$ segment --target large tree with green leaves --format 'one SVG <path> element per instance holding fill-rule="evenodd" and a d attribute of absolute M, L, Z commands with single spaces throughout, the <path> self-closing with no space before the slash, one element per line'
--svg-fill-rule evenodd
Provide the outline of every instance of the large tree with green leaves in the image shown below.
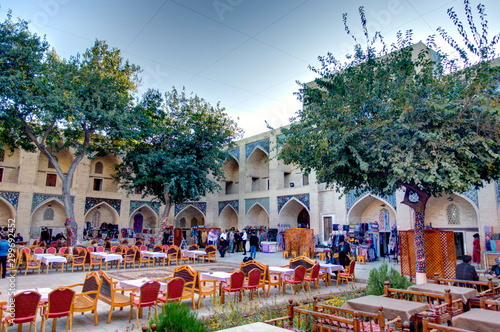
<path fill-rule="evenodd" d="M 98 153 L 109 153 L 123 139 L 137 135 L 137 112 L 131 107 L 132 95 L 136 88 L 139 68 L 124 61 L 118 49 L 112 49 L 104 42 L 98 41 L 82 55 L 78 55 L 66 60 L 60 58 L 55 52 L 50 50 L 47 42 L 31 32 L 26 21 L 20 20 L 14 22 L 10 14 L 0 26 L 0 104 L 0 144 L 11 149 L 22 149 L 32 152 L 40 151 L 53 164 L 62 182 L 62 196 L 67 220 L 66 225 L 72 241 L 76 240 L 76 226 L 70 192 L 71 182 L 77 166 L 85 156 L 92 156 Z M 63 172 L 54 154 L 64 149 L 74 152 L 74 158 L 67 172 Z"/>
<path fill-rule="evenodd" d="M 364 11 L 360 8 L 361 21 L 365 32 L 367 46 L 364 50 L 358 42 L 353 53 L 344 64 L 330 54 L 319 58 L 322 66 L 312 69 L 319 77 L 313 82 L 302 85 L 298 95 L 303 102 L 303 109 L 299 111 L 289 127 L 282 130 L 288 143 L 278 154 L 286 163 L 295 163 L 308 172 L 315 170 L 319 181 L 328 183 L 345 192 L 353 190 L 368 190 L 381 195 L 390 195 L 401 189 L 406 189 L 403 203 L 415 210 L 415 241 L 417 268 L 417 281 L 425 280 L 425 257 L 423 249 L 423 234 L 425 210 L 428 198 L 446 193 L 467 191 L 472 187 L 480 188 L 484 182 L 500 178 L 500 120 L 499 67 L 491 66 L 498 35 L 488 42 L 486 21 L 483 7 L 478 7 L 484 33 L 479 36 L 471 18 L 469 22 L 474 35 L 473 40 L 465 39 L 466 48 L 460 49 L 459 57 L 466 66 L 456 66 L 461 61 L 452 61 L 451 56 L 431 52 L 427 46 L 417 50 L 422 44 L 413 45 L 410 32 L 397 34 L 397 42 L 387 48 L 378 34 L 372 40 L 368 36 Z M 474 62 L 466 54 L 477 54 L 478 61 Z M 375 46 L 377 39 L 383 47 L 378 53 Z M 344 15 L 345 31 L 350 32 Z M 457 18 L 452 10 L 449 16 Z M 456 42 L 451 45 L 459 48 Z"/>
<path fill-rule="evenodd" d="M 144 139 L 126 149 L 121 163 L 117 168 L 116 177 L 122 187 L 130 193 L 139 188 L 145 196 L 152 196 L 166 206 L 161 219 L 167 220 L 172 204 L 195 200 L 207 194 L 221 189 L 218 183 L 224 176 L 222 166 L 228 155 L 227 148 L 241 133 L 234 121 L 225 113 L 225 109 L 218 104 L 213 106 L 200 97 L 187 94 L 185 90 L 178 91 L 174 88 L 163 95 L 158 90 L 149 90 L 138 105 L 152 120 L 142 130 Z"/>

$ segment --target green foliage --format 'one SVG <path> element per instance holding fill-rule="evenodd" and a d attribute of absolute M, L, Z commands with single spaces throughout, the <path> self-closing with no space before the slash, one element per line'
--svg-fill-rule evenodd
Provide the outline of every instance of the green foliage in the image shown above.
<path fill-rule="evenodd" d="M 493 49 L 477 63 L 458 70 L 439 62 L 440 56 L 421 43 L 413 45 L 411 32 L 397 34 L 397 42 L 389 47 L 377 37 L 369 41 L 364 12 L 360 7 L 363 28 L 366 33 L 368 46 L 364 49 L 358 44 L 346 63 L 341 63 L 330 54 L 319 58 L 322 66 L 311 69 L 319 76 L 314 82 L 302 84 L 298 94 L 303 103 L 303 109 L 298 111 L 289 128 L 283 128 L 286 143 L 279 153 L 284 162 L 297 164 L 307 172 L 315 169 L 318 181 L 334 185 L 348 192 L 355 189 L 368 190 L 381 195 L 388 195 L 403 187 L 421 194 L 437 196 L 455 191 L 462 192 L 469 190 L 471 186 L 481 187 L 484 182 L 500 177 L 500 115 L 500 94 L 498 88 L 500 77 L 500 67 L 491 65 L 484 59 L 492 59 Z M 383 49 L 378 53 L 374 45 L 378 39 Z M 487 40 L 487 28 L 480 37 Z M 482 49 L 488 48 L 490 44 L 483 42 Z M 405 203 L 413 207 L 405 197 Z"/>
<path fill-rule="evenodd" d="M 148 114 L 149 118 L 141 128 L 142 140 L 136 144 L 126 147 L 122 163 L 117 167 L 116 177 L 120 182 L 121 187 L 131 192 L 136 188 L 140 188 L 144 195 L 150 195 L 156 198 L 164 204 L 179 203 L 189 200 L 196 200 L 207 193 L 219 190 L 218 182 L 224 177 L 222 166 L 228 155 L 224 149 L 242 132 L 237 127 L 235 122 L 225 113 L 225 109 L 218 104 L 214 107 L 200 97 L 186 94 L 185 89 L 179 92 L 174 88 L 163 96 L 157 91 L 151 90 L 146 93 L 137 107 L 141 109 L 140 113 Z"/>
<path fill-rule="evenodd" d="M 388 268 L 388 264 L 384 262 L 378 269 L 376 268 L 370 270 L 366 292 L 367 295 L 384 295 L 384 283 L 389 282 L 391 288 L 406 289 L 412 284 L 406 276 L 402 276 L 399 271 L 391 267 L 390 272 Z"/>
<path fill-rule="evenodd" d="M 198 315 L 185 305 L 176 303 L 167 303 L 162 307 L 162 311 L 158 316 L 158 318 L 154 317 L 149 321 L 149 326 L 156 323 L 156 331 L 161 332 L 183 332 L 187 331 L 196 332 L 205 332 L 209 331 L 204 321 L 198 318 Z M 147 332 L 152 332 L 151 327 Z"/>

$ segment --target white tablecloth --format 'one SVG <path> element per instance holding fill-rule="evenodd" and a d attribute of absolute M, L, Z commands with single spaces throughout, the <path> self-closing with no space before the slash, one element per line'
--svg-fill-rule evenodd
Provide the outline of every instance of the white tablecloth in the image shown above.
<path fill-rule="evenodd" d="M 189 255 L 189 258 L 196 258 L 196 255 L 203 255 L 207 253 L 205 251 L 195 250 L 182 250 L 183 257 L 186 257 L 186 255 Z"/>
<path fill-rule="evenodd" d="M 270 266 L 269 269 L 270 272 L 277 273 L 281 273 L 281 278 L 284 279 L 285 277 L 285 275 L 289 275 L 293 276 L 294 272 L 294 269 L 289 268 L 285 267 Z"/>
<path fill-rule="evenodd" d="M 42 263 L 46 265 L 50 264 L 51 263 L 67 263 L 67 259 L 65 257 L 61 256 L 51 255 L 53 256 L 43 256 L 41 259 Z"/>
<path fill-rule="evenodd" d="M 33 257 L 37 260 L 41 260 L 43 256 L 44 257 L 47 257 L 56 256 L 52 254 L 43 253 L 45 254 L 33 254 Z"/>
<path fill-rule="evenodd" d="M 326 268 L 326 272 L 330 274 L 333 272 L 337 271 L 344 268 L 342 265 L 331 264 L 323 263 L 319 263 L 321 268 Z"/>
<path fill-rule="evenodd" d="M 162 258 L 166 257 L 166 254 L 162 252 L 143 251 L 142 251 L 142 256 L 147 257 L 158 258 Z"/>
<path fill-rule="evenodd" d="M 121 281 L 117 283 L 117 288 L 131 289 L 135 289 L 134 294 L 135 292 L 138 296 L 140 293 L 140 287 L 150 280 L 146 278 L 141 278 L 143 279 L 137 279 L 127 280 Z M 167 289 L 167 283 L 160 282 L 160 291 L 164 293 Z"/>
<path fill-rule="evenodd" d="M 120 255 L 116 254 L 111 254 L 103 252 L 92 252 L 91 255 L 100 257 L 104 262 L 115 261 L 117 260 L 121 262 L 123 259 L 124 258 Z"/>
<path fill-rule="evenodd" d="M 230 283 L 231 273 L 223 272 L 213 272 L 211 273 L 201 273 L 200 275 L 200 279 L 203 280 L 216 280 L 220 282 L 224 281 L 225 282 Z"/>

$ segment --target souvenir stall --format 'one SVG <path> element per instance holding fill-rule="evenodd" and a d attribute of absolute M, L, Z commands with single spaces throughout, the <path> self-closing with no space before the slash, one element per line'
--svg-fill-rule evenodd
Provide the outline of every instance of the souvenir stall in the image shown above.
<path fill-rule="evenodd" d="M 298 253 L 296 254 L 301 255 L 305 252 L 308 252 L 311 258 L 314 254 L 314 247 L 315 249 L 314 240 L 314 229 L 298 228 L 293 228 L 291 229 L 285 229 L 285 250 L 291 253 L 292 251 Z"/>
<path fill-rule="evenodd" d="M 285 251 L 285 230 L 291 228 L 289 224 L 278 224 L 277 232 L 276 236 L 276 240 L 277 250 L 281 251 Z"/>
<path fill-rule="evenodd" d="M 492 266 L 496 264 L 495 261 L 496 258 L 500 257 L 500 226 L 484 226 L 485 240 L 485 244 L 486 250 L 483 254 L 484 262 L 486 271 L 488 271 Z"/>
<path fill-rule="evenodd" d="M 374 261 L 378 257 L 379 247 L 379 228 L 377 222 L 367 223 L 349 224 L 349 232 L 351 248 L 351 253 L 355 258 L 359 255 L 365 256 L 365 261 Z"/>
<path fill-rule="evenodd" d="M 214 227 L 210 227 L 198 226 L 197 229 L 198 236 L 197 237 L 198 243 L 197 243 L 200 248 L 202 247 L 206 247 L 208 242 L 208 232 L 212 229 L 216 230 L 218 235 L 219 234 L 221 233 L 221 228 Z"/>

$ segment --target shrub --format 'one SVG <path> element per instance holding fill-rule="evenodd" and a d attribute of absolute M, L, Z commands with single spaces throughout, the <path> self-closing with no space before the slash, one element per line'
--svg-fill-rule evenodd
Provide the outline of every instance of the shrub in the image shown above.
<path fill-rule="evenodd" d="M 401 275 L 399 271 L 391 267 L 390 272 L 388 264 L 384 262 L 378 269 L 373 269 L 370 271 L 367 288 L 366 289 L 367 295 L 382 295 L 384 292 L 384 282 L 388 281 L 391 288 L 406 289 L 412 284 L 407 277 Z"/>
<path fill-rule="evenodd" d="M 203 320 L 199 319 L 196 313 L 192 311 L 184 304 L 170 303 L 164 305 L 162 311 L 157 318 L 153 316 L 149 321 L 149 326 L 156 323 L 156 332 L 183 332 L 187 331 L 194 332 L 208 332 L 208 328 Z M 148 332 L 152 331 L 150 328 Z"/>

